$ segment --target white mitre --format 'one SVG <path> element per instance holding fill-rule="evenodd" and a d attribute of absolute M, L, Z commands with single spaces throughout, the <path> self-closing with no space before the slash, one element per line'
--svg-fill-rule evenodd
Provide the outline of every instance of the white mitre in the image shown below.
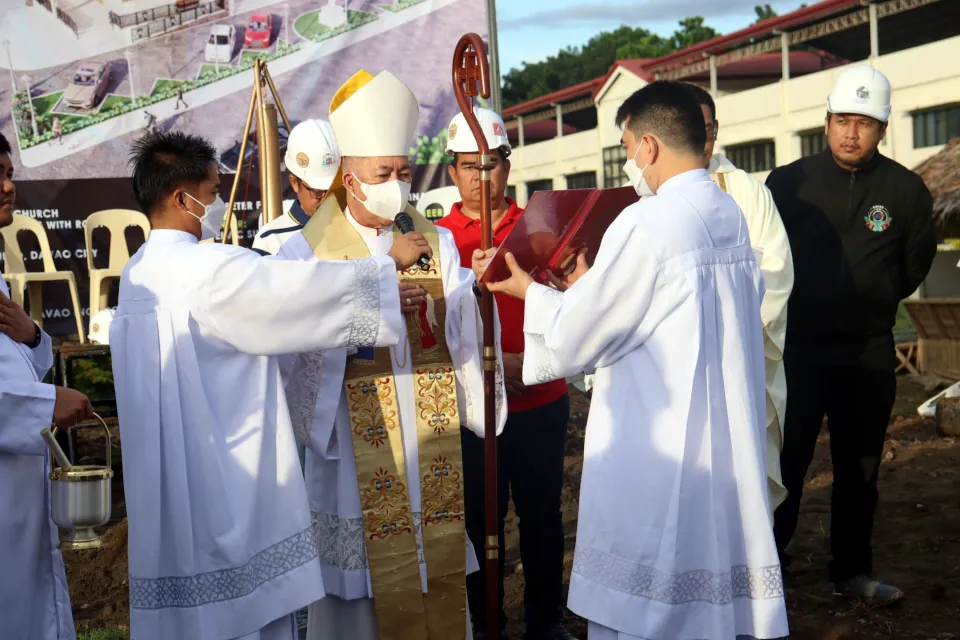
<path fill-rule="evenodd" d="M 419 117 L 419 103 L 411 90 L 389 71 L 384 71 L 375 77 L 361 69 L 337 90 L 331 102 L 329 118 L 343 157 L 374 157 L 409 156 Z"/>

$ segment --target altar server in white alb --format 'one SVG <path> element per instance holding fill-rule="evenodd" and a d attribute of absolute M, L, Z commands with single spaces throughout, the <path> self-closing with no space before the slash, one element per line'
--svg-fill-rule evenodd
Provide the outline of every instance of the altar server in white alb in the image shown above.
<path fill-rule="evenodd" d="M 53 363 L 51 340 L 11 299 L 6 281 L 0 275 L 0 508 L 3 514 L 0 518 L 0 636 L 6 640 L 72 640 L 76 637 L 62 556 L 58 548 L 58 531 L 50 516 L 48 471 L 50 463 L 46 445 L 39 432 L 55 423 L 61 427 L 68 427 L 89 416 L 91 409 L 88 399 L 78 391 L 41 383 Z M 12 223 L 16 196 L 9 142 L 0 134 L 0 229 Z"/>
<path fill-rule="evenodd" d="M 576 271 L 555 290 L 535 283 L 511 259 L 512 277 L 489 288 L 525 298 L 524 383 L 535 384 L 593 369 L 597 372 L 586 434 L 577 541 L 567 607 L 589 621 L 589 640 L 732 640 L 736 638 L 780 638 L 788 635 L 783 585 L 770 522 L 765 469 L 765 409 L 761 278 L 743 216 L 735 202 L 714 184 L 703 167 L 705 128 L 699 106 L 685 85 L 655 81 L 628 98 L 617 113 L 627 157 L 626 174 L 643 200 L 625 209 L 606 232 L 594 265 L 589 269 L 581 257 Z"/>
<path fill-rule="evenodd" d="M 786 407 L 787 391 L 783 360 L 787 321 L 787 303 L 793 287 L 793 260 L 787 233 L 770 191 L 764 184 L 746 172 L 736 167 L 723 155 L 714 151 L 719 125 L 714 101 L 708 92 L 695 85 L 688 85 L 700 104 L 706 127 L 707 141 L 704 153 L 704 162 L 712 180 L 737 203 L 745 217 L 752 245 L 756 250 L 764 285 L 764 294 L 761 306 L 761 314 L 764 330 L 764 346 L 766 389 L 766 465 L 771 515 L 786 497 L 787 492 L 782 482 L 780 468 L 780 453 L 782 448 L 784 414 Z"/>
<path fill-rule="evenodd" d="M 284 162 L 289 174 L 289 182 L 296 196 L 289 210 L 283 215 L 260 227 L 253 243 L 254 250 L 275 256 L 285 241 L 297 234 L 316 211 L 337 176 L 341 159 L 338 145 L 330 123 L 320 119 L 310 119 L 297 124 L 289 134 Z"/>
<path fill-rule="evenodd" d="M 153 227 L 148 239 L 124 269 L 110 339 L 126 472 L 124 479 L 129 525 L 131 635 L 138 640 L 204 639 L 289 640 L 295 633 L 291 613 L 324 595 L 299 462 L 281 381 L 278 354 L 354 345 L 396 344 L 401 331 L 397 273 L 430 247 L 416 235 L 394 245 L 393 254 L 334 264 L 322 262 L 300 263 L 268 257 L 231 245 L 199 242 L 217 235 L 225 214 L 213 145 L 198 137 L 172 132 L 143 138 L 134 145 L 134 191 Z"/>
<path fill-rule="evenodd" d="M 298 359 L 287 389 L 295 430 L 307 442 L 306 479 L 327 596 L 309 608 L 308 638 L 312 640 L 452 640 L 471 636 L 466 603 L 466 573 L 477 569 L 477 558 L 465 530 L 460 428 L 483 434 L 482 332 L 472 270 L 462 268 L 451 232 L 434 226 L 408 204 L 412 176 L 408 150 L 414 138 L 419 112 L 418 100 L 403 83 L 388 71 L 375 77 L 361 70 L 343 85 L 332 99 L 330 119 L 343 153 L 343 189 L 333 190 L 301 233 L 283 245 L 281 256 L 302 260 L 366 259 L 386 254 L 401 236 L 393 223 L 398 212 L 405 211 L 433 249 L 428 268 L 414 267 L 400 275 L 404 326 L 403 337 L 396 347 L 329 350 Z M 499 430 L 507 417 L 501 375 L 496 388 Z"/>

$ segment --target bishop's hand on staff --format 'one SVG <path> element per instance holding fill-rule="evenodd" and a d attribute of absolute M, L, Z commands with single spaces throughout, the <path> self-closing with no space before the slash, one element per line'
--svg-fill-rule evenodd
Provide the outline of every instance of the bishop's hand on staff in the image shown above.
<path fill-rule="evenodd" d="M 404 326 L 400 340 L 390 347 L 332 348 L 297 357 L 286 387 L 296 433 L 307 444 L 306 483 L 327 596 L 309 607 L 308 638 L 315 640 L 447 640 L 472 637 L 467 609 L 466 575 L 478 568 L 476 553 L 466 534 L 464 516 L 464 480 L 460 432 L 463 427 L 484 436 L 484 396 L 482 364 L 482 330 L 472 271 L 461 266 L 452 233 L 434 226 L 408 204 L 412 172 L 408 155 L 419 117 L 419 103 L 409 89 L 389 71 L 375 77 L 362 70 L 347 81 L 333 96 L 329 115 L 342 155 L 342 177 L 301 232 L 283 245 L 279 256 L 307 262 L 368 259 L 386 254 L 400 240 L 413 234 L 426 240 L 427 269 L 416 266 L 400 274 Z M 414 222 L 415 233 L 401 236 L 393 221 L 399 212 L 406 212 Z M 499 432 L 507 416 L 501 375 L 496 386 Z"/>

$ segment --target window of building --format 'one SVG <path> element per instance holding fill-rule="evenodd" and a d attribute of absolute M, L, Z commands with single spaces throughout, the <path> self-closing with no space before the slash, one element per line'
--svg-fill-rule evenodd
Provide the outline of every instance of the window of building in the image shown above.
<path fill-rule="evenodd" d="M 582 172 L 580 173 L 572 174 L 566 176 L 567 189 L 594 189 L 597 185 L 597 177 L 596 172 Z"/>
<path fill-rule="evenodd" d="M 626 160 L 626 151 L 622 146 L 618 145 L 603 149 L 603 159 L 604 175 L 603 184 L 604 188 L 621 187 L 629 180 L 623 170 L 623 166 Z"/>
<path fill-rule="evenodd" d="M 506 188 L 505 195 L 512 200 L 516 200 L 516 185 L 508 185 Z"/>
<path fill-rule="evenodd" d="M 553 179 L 545 179 L 543 180 L 535 180 L 526 183 L 527 187 L 527 198 L 531 197 L 536 191 L 547 190 L 553 190 Z"/>
<path fill-rule="evenodd" d="M 728 146 L 725 148 L 726 156 L 735 166 L 749 173 L 774 170 L 776 164 L 775 155 L 775 142 L 771 140 L 760 140 L 744 144 Z"/>
<path fill-rule="evenodd" d="M 954 138 L 960 136 L 960 105 L 951 105 L 913 113 L 914 148 L 919 148 L 942 145 Z"/>
<path fill-rule="evenodd" d="M 824 150 L 827 145 L 823 129 L 821 128 L 798 133 L 799 134 L 801 145 L 801 156 L 806 157 L 814 155 Z"/>

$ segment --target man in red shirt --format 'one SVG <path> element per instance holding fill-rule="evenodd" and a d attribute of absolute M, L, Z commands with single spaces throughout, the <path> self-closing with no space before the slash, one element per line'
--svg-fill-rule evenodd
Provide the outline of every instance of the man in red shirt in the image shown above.
<path fill-rule="evenodd" d="M 569 417 L 569 399 L 566 381 L 561 380 L 535 386 L 525 386 L 522 381 L 524 303 L 519 299 L 496 295 L 500 323 L 504 374 L 508 395 L 509 418 L 498 441 L 499 521 L 501 550 L 504 545 L 503 527 L 511 491 L 519 520 L 521 557 L 525 579 L 525 640 L 575 640 L 562 625 L 563 526 L 560 508 L 562 487 L 565 436 Z M 473 251 L 480 248 L 480 181 L 478 146 L 462 114 L 455 116 L 448 129 L 448 152 L 456 159 L 448 171 L 462 198 L 437 224 L 453 232 L 464 267 L 470 268 Z M 511 149 L 502 119 L 493 110 L 474 108 L 497 166 L 491 172 L 492 220 L 495 246 L 504 240 L 523 212 L 515 202 L 504 195 L 510 167 L 508 158 Z M 484 459 L 483 440 L 467 430 L 461 430 L 465 491 L 466 530 L 475 548 L 484 548 Z M 468 598 L 477 640 L 486 639 L 485 571 L 482 562 L 480 571 L 467 577 Z M 503 587 L 500 583 L 501 630 L 507 620 L 502 610 Z M 499 554 L 502 577 L 505 553 Z"/>

